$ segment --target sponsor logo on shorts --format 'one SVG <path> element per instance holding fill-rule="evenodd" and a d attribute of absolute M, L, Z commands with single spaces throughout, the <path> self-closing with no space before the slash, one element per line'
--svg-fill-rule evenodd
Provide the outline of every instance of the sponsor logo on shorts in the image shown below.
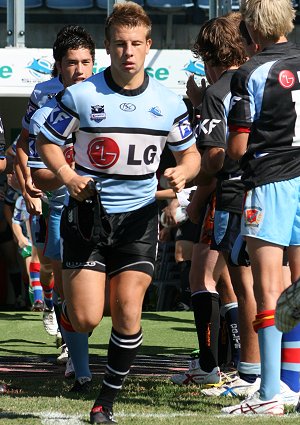
<path fill-rule="evenodd" d="M 66 267 L 69 268 L 74 269 L 84 267 L 95 267 L 97 264 L 97 262 L 93 261 L 90 261 L 86 262 L 66 262 Z"/>
<path fill-rule="evenodd" d="M 251 207 L 249 208 L 245 208 L 244 213 L 245 226 L 248 227 L 258 227 L 262 219 L 263 213 L 262 214 L 262 209 L 258 207 Z"/>

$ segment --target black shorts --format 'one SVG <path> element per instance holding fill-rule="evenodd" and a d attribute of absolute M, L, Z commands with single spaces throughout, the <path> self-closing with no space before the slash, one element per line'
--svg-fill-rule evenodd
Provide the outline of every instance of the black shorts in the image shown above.
<path fill-rule="evenodd" d="M 103 272 L 111 277 L 123 271 L 131 270 L 140 271 L 152 276 L 156 258 L 158 238 L 158 208 L 156 203 L 152 204 L 131 212 L 111 214 L 106 214 L 98 200 L 90 203 L 76 201 L 72 197 L 69 206 L 65 207 L 62 214 L 61 227 L 63 269 L 88 269 Z"/>
<path fill-rule="evenodd" d="M 233 247 L 235 241 L 240 233 L 241 229 L 241 214 L 215 210 L 214 225 L 211 244 L 211 249 L 216 250 L 222 252 L 226 252 L 230 253 Z"/>
<path fill-rule="evenodd" d="M 197 229 L 197 224 L 192 223 L 189 219 L 188 219 L 178 226 L 175 236 L 175 241 L 184 240 L 193 242 L 195 237 L 195 233 Z"/>

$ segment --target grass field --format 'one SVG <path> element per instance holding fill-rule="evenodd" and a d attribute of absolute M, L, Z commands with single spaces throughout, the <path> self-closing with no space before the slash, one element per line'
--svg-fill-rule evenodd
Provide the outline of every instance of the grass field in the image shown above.
<path fill-rule="evenodd" d="M 209 425 L 218 423 L 235 425 L 252 424 L 300 424 L 300 417 L 290 411 L 280 418 L 260 417 L 227 417 L 220 414 L 220 408 L 226 405 L 235 403 L 234 399 L 210 398 L 201 395 L 199 386 L 177 387 L 170 382 L 169 377 L 174 371 L 182 369 L 189 354 L 197 345 L 192 312 L 148 312 L 143 315 L 144 342 L 136 364 L 127 380 L 115 406 L 115 417 L 119 424 L 150 425 L 154 424 L 191 425 Z M 94 332 L 90 339 L 91 368 L 93 373 L 93 391 L 85 397 L 72 398 L 68 390 L 72 384 L 64 379 L 64 367 L 55 365 L 56 357 L 59 353 L 55 346 L 53 338 L 44 332 L 40 313 L 2 311 L 0 315 L 0 379 L 23 391 L 8 395 L 0 395 L 0 425 L 22 424 L 27 425 L 74 425 L 87 424 L 89 411 L 97 394 L 104 368 L 106 349 L 111 327 L 110 318 L 105 318 L 99 327 Z"/>

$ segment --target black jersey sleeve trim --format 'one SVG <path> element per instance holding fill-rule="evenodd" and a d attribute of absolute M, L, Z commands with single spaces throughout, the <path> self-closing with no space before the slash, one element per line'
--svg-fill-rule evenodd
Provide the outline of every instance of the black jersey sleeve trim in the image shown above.
<path fill-rule="evenodd" d="M 167 140 L 166 144 L 170 147 L 174 146 L 178 146 L 182 145 L 191 140 L 191 139 L 195 136 L 191 133 L 188 137 L 177 142 L 168 142 Z"/>
<path fill-rule="evenodd" d="M 63 110 L 67 112 L 74 117 L 78 119 L 79 119 L 79 114 L 75 113 L 72 109 L 68 108 L 60 99 L 58 99 L 58 103 Z"/>
<path fill-rule="evenodd" d="M 186 110 L 185 112 L 184 112 L 184 113 L 177 117 L 175 119 L 173 123 L 173 125 L 185 118 L 187 118 L 188 120 L 189 116 Z"/>
<path fill-rule="evenodd" d="M 62 140 L 63 143 L 68 137 L 64 137 L 60 134 L 59 134 L 53 130 L 53 128 L 48 125 L 47 120 L 44 125 L 47 130 L 56 138 L 58 138 Z"/>

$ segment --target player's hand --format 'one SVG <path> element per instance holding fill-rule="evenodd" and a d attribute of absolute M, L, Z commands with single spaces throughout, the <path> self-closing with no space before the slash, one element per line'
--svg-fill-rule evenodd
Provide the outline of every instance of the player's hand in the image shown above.
<path fill-rule="evenodd" d="M 42 208 L 41 199 L 32 197 L 26 192 L 23 196 L 25 201 L 27 212 L 32 215 L 41 215 L 42 213 Z"/>
<path fill-rule="evenodd" d="M 25 188 L 28 194 L 33 198 L 41 198 L 43 194 L 43 192 L 34 185 L 31 178 L 27 178 L 25 181 Z"/>
<path fill-rule="evenodd" d="M 71 179 L 66 185 L 69 192 L 70 196 L 81 202 L 89 198 L 95 194 L 95 189 L 91 177 L 81 176 L 76 174 Z"/>
<path fill-rule="evenodd" d="M 180 192 L 185 186 L 186 182 L 186 178 L 182 167 L 180 165 L 175 167 L 166 169 L 164 173 L 164 175 L 167 179 L 170 186 L 175 192 Z"/>
<path fill-rule="evenodd" d="M 206 83 L 205 78 L 201 79 L 201 86 L 197 85 L 194 78 L 194 74 L 192 74 L 188 79 L 186 86 L 186 93 L 190 100 L 194 108 L 197 108 L 202 102 L 206 88 Z"/>

